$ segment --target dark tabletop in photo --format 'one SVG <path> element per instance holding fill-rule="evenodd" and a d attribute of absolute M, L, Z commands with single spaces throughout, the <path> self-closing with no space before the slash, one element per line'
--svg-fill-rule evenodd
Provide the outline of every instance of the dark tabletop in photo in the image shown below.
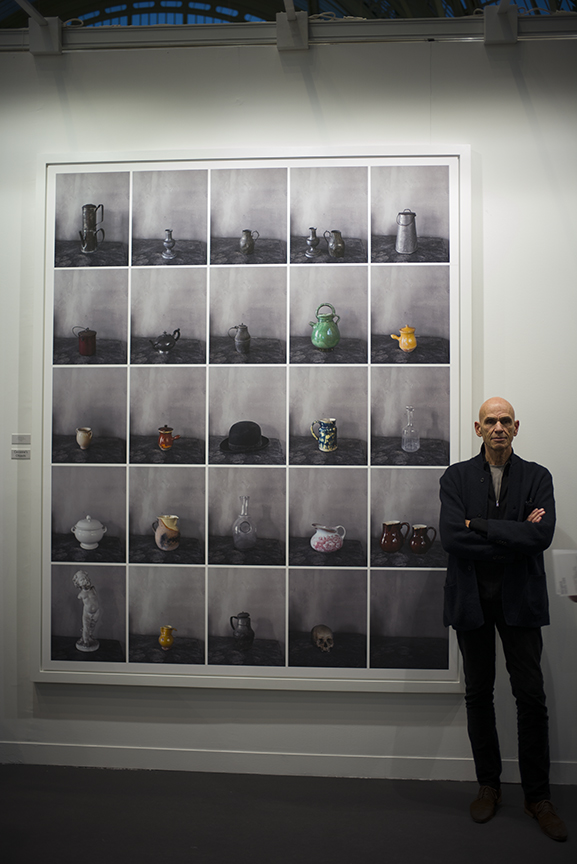
<path fill-rule="evenodd" d="M 98 244 L 96 251 L 89 253 L 82 253 L 80 239 L 68 241 L 55 241 L 55 267 L 115 267 L 128 265 L 128 247 L 127 243 L 105 240 Z"/>
<path fill-rule="evenodd" d="M 275 438 L 270 438 L 268 446 L 260 450 L 246 453 L 231 452 L 220 450 L 220 444 L 227 436 L 210 436 L 209 443 L 209 462 L 213 464 L 236 465 L 262 465 L 266 464 L 285 465 L 285 459 L 280 440 Z"/>
<path fill-rule="evenodd" d="M 158 444 L 158 435 L 142 436 L 134 436 L 130 435 L 130 462 L 136 464 L 160 464 L 164 465 L 181 464 L 205 464 L 205 442 L 199 439 L 182 437 L 172 443 L 172 447 L 167 450 L 161 450 Z M 178 434 L 178 430 L 174 431 Z"/>
<path fill-rule="evenodd" d="M 172 551 L 163 551 L 157 547 L 151 527 L 151 535 L 129 535 L 129 562 L 133 564 L 205 564 L 205 559 L 204 541 L 194 538 L 180 536 L 178 548 Z"/>
<path fill-rule="evenodd" d="M 90 365 L 127 364 L 127 345 L 125 341 L 108 339 L 104 339 L 97 336 L 96 341 L 96 353 L 91 356 L 81 355 L 78 350 L 79 342 L 78 338 L 54 337 L 53 360 L 54 365 Z"/>
<path fill-rule="evenodd" d="M 211 247 L 210 264 L 215 265 L 239 265 L 246 264 L 250 265 L 265 264 L 287 264 L 287 241 L 260 237 L 255 241 L 254 253 L 245 254 L 240 251 L 240 232 L 237 238 L 211 238 Z"/>
<path fill-rule="evenodd" d="M 401 446 L 401 435 L 394 437 L 372 437 L 371 442 L 371 465 L 400 465 L 415 466 L 424 465 L 447 466 L 449 462 L 449 442 L 439 439 L 420 438 L 420 449 L 414 452 L 405 452 Z"/>
<path fill-rule="evenodd" d="M 93 436 L 90 446 L 86 450 L 82 450 L 77 443 L 75 435 L 53 435 L 52 456 L 52 463 L 74 463 L 87 464 L 126 463 L 126 441 L 122 438 Z"/>
<path fill-rule="evenodd" d="M 367 340 L 351 338 L 342 338 L 336 347 L 327 351 L 316 348 L 312 343 L 310 336 L 290 336 L 290 363 L 331 365 L 336 364 L 367 364 Z"/>
<path fill-rule="evenodd" d="M 437 538 L 427 553 L 423 555 L 411 553 L 408 540 L 401 551 L 394 553 L 384 553 L 380 547 L 379 538 L 372 537 L 371 567 L 394 568 L 398 567 L 421 568 L 443 568 L 447 566 L 448 557 Z"/>
<path fill-rule="evenodd" d="M 308 249 L 305 237 L 291 236 L 291 247 L 290 264 L 341 263 L 367 263 L 368 257 L 366 245 L 360 238 L 343 237 L 345 245 L 344 256 L 336 258 L 331 256 L 328 251 L 328 245 L 322 234 L 317 234 L 320 238 L 320 242 L 316 248 L 318 254 L 310 259 L 305 254 Z"/>
<path fill-rule="evenodd" d="M 190 637 L 179 637 L 177 630 L 173 631 L 174 642 L 170 649 L 164 650 L 157 641 L 160 634 L 160 626 L 158 635 L 151 635 L 129 634 L 129 663 L 183 664 L 205 664 L 205 645 L 203 640 Z"/>
<path fill-rule="evenodd" d="M 289 637 L 289 666 L 294 667 L 323 668 L 366 668 L 367 662 L 367 637 L 363 634 L 334 632 L 334 645 L 330 652 L 323 652 L 312 642 L 310 632 L 303 632 L 291 631 Z"/>
<path fill-rule="evenodd" d="M 370 667 L 382 669 L 448 669 L 448 638 L 438 637 L 392 637 L 375 635 L 370 638 Z"/>
<path fill-rule="evenodd" d="M 282 649 L 277 640 L 263 639 L 256 638 L 248 650 L 241 650 L 235 645 L 236 641 L 234 637 L 209 636 L 208 643 L 208 663 L 212 665 L 257 666 L 284 666 L 285 662 Z"/>
<path fill-rule="evenodd" d="M 257 537 L 257 542 L 252 548 L 245 550 L 236 549 L 232 537 L 210 535 L 209 540 L 208 563 L 239 566 L 285 566 L 285 544 L 279 540 Z"/>
<path fill-rule="evenodd" d="M 133 336 L 131 342 L 131 355 L 130 360 L 131 364 L 165 365 L 184 364 L 204 364 L 206 360 L 206 342 L 202 340 L 179 338 L 174 348 L 168 353 L 162 354 L 155 350 L 147 337 Z"/>
<path fill-rule="evenodd" d="M 408 353 L 400 349 L 398 341 L 393 339 L 390 334 L 371 334 L 371 362 L 375 364 L 449 364 L 449 341 L 442 337 L 421 336 L 417 335 L 417 346 L 414 351 Z"/>
<path fill-rule="evenodd" d="M 169 259 L 162 258 L 162 254 L 165 250 L 163 243 L 164 238 L 142 239 L 132 239 L 132 266 L 158 266 L 207 265 L 207 242 L 195 240 L 183 240 L 173 237 L 176 241 L 172 251 L 176 257 Z"/>
<path fill-rule="evenodd" d="M 371 235 L 371 263 L 447 263 L 449 259 L 449 243 L 447 239 L 435 237 L 417 237 L 418 247 L 414 253 L 408 254 L 397 253 L 395 249 L 396 235 Z"/>
<path fill-rule="evenodd" d="M 96 549 L 89 550 L 84 549 L 71 531 L 70 534 L 52 534 L 52 561 L 56 562 L 65 561 L 71 561 L 81 563 L 125 563 L 125 553 L 124 542 L 119 538 L 105 534 Z M 78 517 L 84 519 L 86 513 Z"/>
<path fill-rule="evenodd" d="M 124 646 L 118 640 L 108 639 L 98 639 L 97 631 L 95 638 L 100 642 L 99 647 L 96 651 L 90 652 L 79 651 L 76 647 L 76 643 L 81 636 L 80 627 L 78 636 L 69 637 L 63 636 L 51 636 L 51 660 L 55 661 L 104 662 L 126 662 Z"/>
<path fill-rule="evenodd" d="M 335 551 L 327 553 L 319 552 L 313 549 L 310 544 L 310 540 L 315 532 L 311 525 L 311 537 L 289 537 L 289 566 L 326 567 L 366 567 L 366 556 L 360 541 L 345 539 L 341 548 Z"/>
<path fill-rule="evenodd" d="M 260 364 L 286 364 L 286 340 L 251 337 L 250 350 L 246 353 L 236 352 L 234 339 L 226 336 L 211 336 L 209 362 L 213 364 L 239 364 L 243 365 Z"/>
<path fill-rule="evenodd" d="M 319 450 L 317 442 L 311 434 L 307 436 L 290 436 L 289 443 L 289 464 L 294 465 L 367 465 L 367 442 L 360 439 L 337 438 L 337 449 L 330 452 L 324 452 Z"/>

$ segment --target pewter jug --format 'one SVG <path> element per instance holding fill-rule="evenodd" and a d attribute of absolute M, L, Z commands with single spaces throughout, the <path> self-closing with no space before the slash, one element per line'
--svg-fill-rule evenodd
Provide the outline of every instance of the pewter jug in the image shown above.
<path fill-rule="evenodd" d="M 397 253 L 406 254 L 412 254 L 417 250 L 418 246 L 415 220 L 417 215 L 408 208 L 398 213 L 396 220 L 398 227 L 395 248 Z"/>
<path fill-rule="evenodd" d="M 328 245 L 328 251 L 330 256 L 336 258 L 340 258 L 344 257 L 345 249 L 345 243 L 339 230 L 332 230 L 330 231 L 326 230 L 323 235 Z"/>
<path fill-rule="evenodd" d="M 230 625 L 233 630 L 234 642 L 235 648 L 242 650 L 247 650 L 251 647 L 255 637 L 255 633 L 251 626 L 251 621 L 249 613 L 245 612 L 241 612 L 236 616 L 230 616 Z M 236 624 L 232 623 L 236 620 Z"/>
<path fill-rule="evenodd" d="M 237 352 L 243 354 L 249 353 L 251 337 L 246 324 L 243 323 L 230 327 L 228 331 L 228 335 L 230 338 L 234 338 L 234 344 Z M 235 331 L 235 333 L 231 335 L 231 331 Z"/>
<path fill-rule="evenodd" d="M 87 204 L 82 206 L 82 229 L 79 233 L 81 244 L 81 251 L 88 254 L 96 251 L 98 244 L 98 234 L 102 234 L 100 242 L 104 241 L 105 237 L 105 233 L 103 228 L 96 227 L 103 222 L 103 204 L 96 205 L 92 204 Z M 100 219 L 98 219 L 98 212 L 100 209 Z"/>
<path fill-rule="evenodd" d="M 260 236 L 259 232 L 255 230 L 251 232 L 251 229 L 243 229 L 240 240 L 240 252 L 246 255 L 253 253 L 255 246 L 255 242 Z"/>

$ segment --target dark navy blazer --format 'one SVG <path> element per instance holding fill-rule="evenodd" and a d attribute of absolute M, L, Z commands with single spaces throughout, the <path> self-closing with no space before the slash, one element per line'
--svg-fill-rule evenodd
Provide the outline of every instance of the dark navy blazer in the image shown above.
<path fill-rule="evenodd" d="M 555 525 L 555 505 L 552 479 L 548 470 L 536 463 L 525 461 L 513 453 L 510 460 L 506 509 L 503 520 L 488 519 L 487 538 L 466 527 L 465 520 L 477 517 L 487 518 L 491 473 L 484 469 L 484 447 L 479 454 L 468 461 L 452 464 L 440 479 L 441 512 L 440 517 L 440 536 L 443 547 L 449 554 L 444 603 L 444 624 L 462 630 L 476 629 L 484 623 L 475 570 L 475 561 L 503 564 L 502 596 L 503 612 L 507 624 L 515 626 L 538 627 L 549 623 L 547 586 L 542 553 L 552 542 Z M 544 508 L 545 514 L 540 523 L 527 522 L 527 517 L 534 508 Z"/>

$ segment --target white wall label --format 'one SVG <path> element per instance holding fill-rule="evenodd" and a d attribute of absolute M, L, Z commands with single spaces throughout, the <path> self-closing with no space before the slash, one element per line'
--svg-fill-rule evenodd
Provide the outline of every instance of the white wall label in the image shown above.
<path fill-rule="evenodd" d="M 11 453 L 11 458 L 19 460 L 29 460 L 31 457 L 31 452 L 29 448 L 12 448 Z"/>
<path fill-rule="evenodd" d="M 31 434 L 27 433 L 13 433 L 11 437 L 11 441 L 12 445 L 31 445 Z"/>

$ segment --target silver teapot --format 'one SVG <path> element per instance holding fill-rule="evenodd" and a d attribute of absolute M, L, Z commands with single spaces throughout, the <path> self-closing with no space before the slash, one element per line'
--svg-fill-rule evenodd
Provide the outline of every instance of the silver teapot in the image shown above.
<path fill-rule="evenodd" d="M 162 335 L 158 336 L 156 340 L 149 340 L 150 343 L 157 352 L 161 354 L 168 354 L 174 347 L 180 336 L 180 328 L 178 328 L 171 334 L 164 331 Z"/>

